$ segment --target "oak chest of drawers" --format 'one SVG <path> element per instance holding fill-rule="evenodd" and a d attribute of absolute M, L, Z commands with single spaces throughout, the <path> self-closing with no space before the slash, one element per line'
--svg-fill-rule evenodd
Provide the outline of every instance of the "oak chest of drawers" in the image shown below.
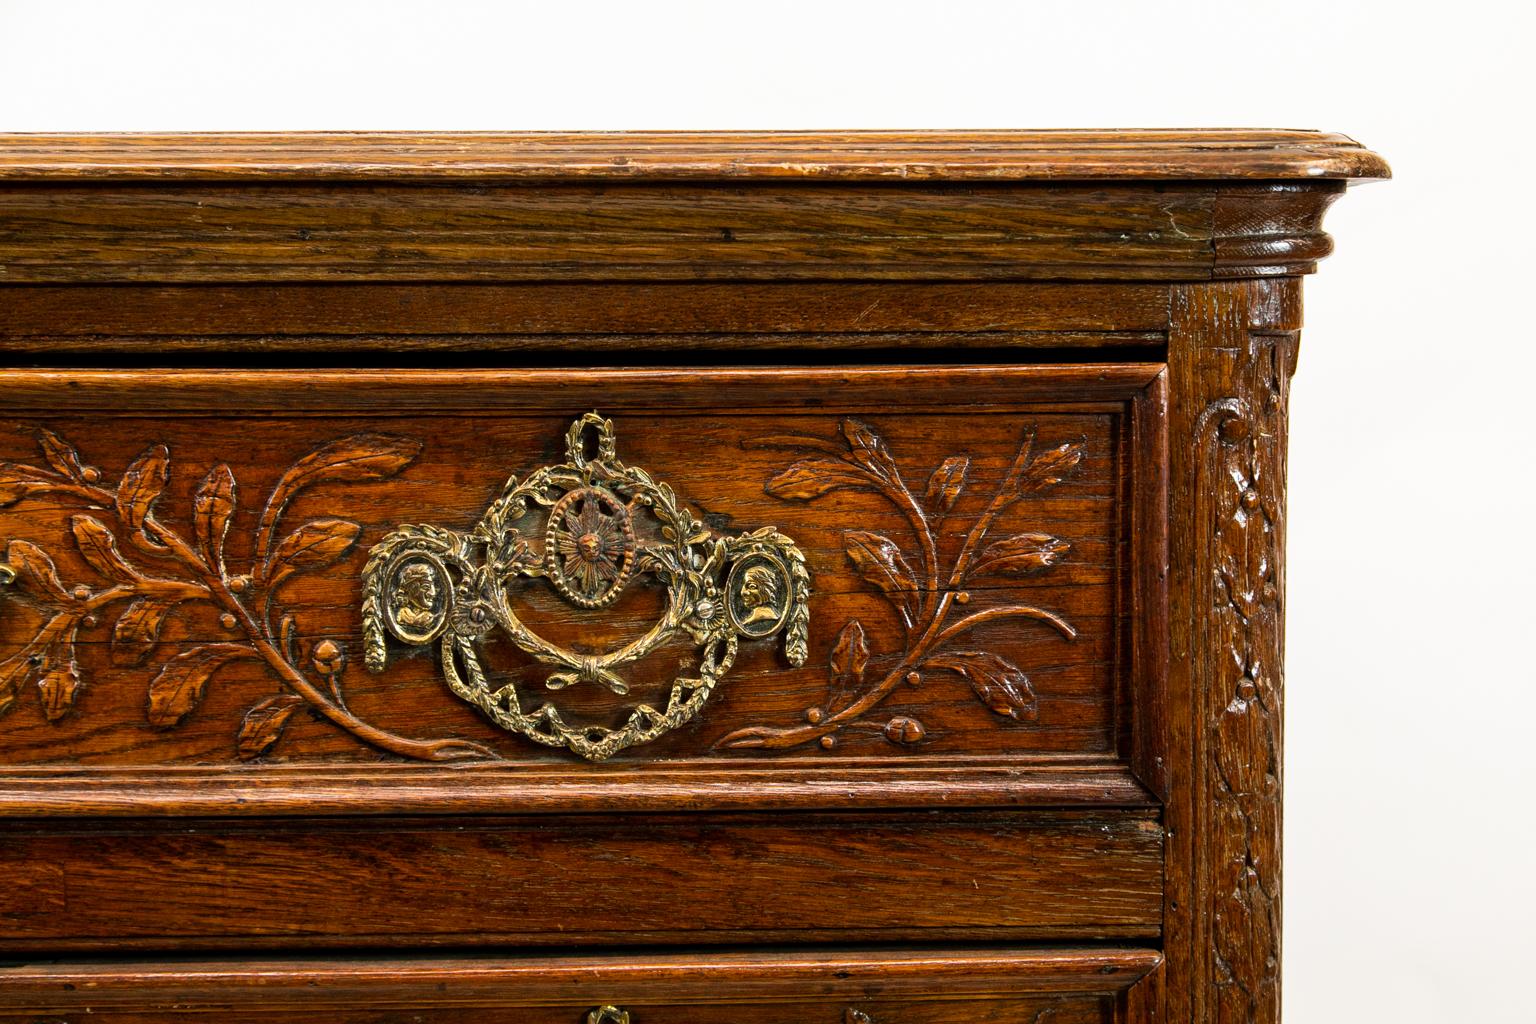
<path fill-rule="evenodd" d="M 0 545 L 0 1020 L 440 1021 L 803 1024 L 1274 1022 L 1279 1018 L 1281 690 L 1286 398 L 1300 327 L 1300 280 L 1330 248 L 1319 221 L 1349 180 L 1386 177 L 1382 161 L 1346 138 L 1305 131 L 776 135 L 13 136 L 0 141 Z"/>

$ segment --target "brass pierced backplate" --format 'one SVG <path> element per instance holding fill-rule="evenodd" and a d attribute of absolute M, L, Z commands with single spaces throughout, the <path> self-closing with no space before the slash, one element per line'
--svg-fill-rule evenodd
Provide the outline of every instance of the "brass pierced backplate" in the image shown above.
<path fill-rule="evenodd" d="M 566 438 L 567 462 L 509 479 L 500 495 L 468 533 L 428 524 L 399 526 L 372 548 L 364 573 L 363 619 L 367 667 L 383 671 L 391 638 L 404 645 L 438 644 L 443 673 L 451 690 L 510 732 L 599 761 L 693 720 L 733 663 L 740 643 L 781 637 L 789 664 L 803 665 L 807 644 L 809 576 L 803 555 L 792 541 L 772 527 L 732 536 L 714 534 L 682 504 L 668 485 L 618 459 L 613 423 L 591 412 L 572 423 Z M 490 677 L 482 661 L 482 642 L 497 630 L 529 656 L 554 668 L 542 682 L 546 692 L 593 684 L 625 696 L 630 687 L 619 671 L 684 634 L 699 648 L 695 675 L 674 678 L 664 707 L 635 703 L 620 726 L 571 725 L 554 702 Z M 546 585 L 579 610 L 600 611 L 615 603 L 625 588 L 645 579 L 667 588 L 666 610 L 646 634 L 622 646 L 598 655 L 577 653 L 537 635 L 517 615 L 518 590 L 527 585 Z"/>

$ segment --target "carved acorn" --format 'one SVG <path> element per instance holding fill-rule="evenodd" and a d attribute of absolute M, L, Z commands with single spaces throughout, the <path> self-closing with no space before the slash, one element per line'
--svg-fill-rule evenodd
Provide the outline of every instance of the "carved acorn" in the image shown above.
<path fill-rule="evenodd" d="M 341 646 L 329 639 L 325 639 L 316 644 L 312 652 L 311 662 L 317 672 L 324 676 L 329 677 L 338 675 L 343 671 L 346 661 L 346 655 Z"/>

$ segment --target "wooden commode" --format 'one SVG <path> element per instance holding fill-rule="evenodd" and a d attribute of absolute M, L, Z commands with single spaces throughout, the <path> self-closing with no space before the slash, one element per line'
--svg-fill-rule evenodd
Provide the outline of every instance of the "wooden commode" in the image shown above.
<path fill-rule="evenodd" d="M 1319 222 L 1349 182 L 1389 176 L 1382 160 L 1345 137 L 1304 131 L 174 135 L 0 135 L 0 939 L 0 1022 L 339 1024 L 1276 1024 L 1279 1018 L 1282 635 L 1287 394 L 1301 323 L 1301 280 L 1332 247 Z"/>

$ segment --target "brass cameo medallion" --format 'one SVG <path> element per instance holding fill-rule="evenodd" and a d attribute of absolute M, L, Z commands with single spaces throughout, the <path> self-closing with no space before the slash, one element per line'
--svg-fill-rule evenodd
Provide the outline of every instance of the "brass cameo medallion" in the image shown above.
<path fill-rule="evenodd" d="M 733 627 L 743 635 L 758 639 L 772 636 L 782 627 L 789 609 L 790 580 L 788 571 L 778 559 L 764 552 L 740 559 L 732 568 L 726 587 L 728 598 L 727 608 Z"/>
<path fill-rule="evenodd" d="M 717 535 L 692 514 L 668 485 L 618 459 L 613 423 L 592 412 L 574 422 L 566 435 L 567 462 L 510 479 L 478 523 L 465 533 L 433 525 L 402 525 L 372 548 L 364 574 L 363 616 L 366 665 L 375 672 L 385 669 L 390 638 L 409 646 L 438 642 L 442 672 L 451 690 L 503 727 L 538 743 L 561 746 L 594 761 L 657 737 L 694 718 L 732 665 L 740 643 L 783 635 L 785 658 L 795 667 L 805 662 L 810 585 L 803 553 L 772 526 L 741 535 Z M 572 723 L 552 699 L 509 676 L 492 678 L 482 662 L 481 644 L 497 631 L 535 661 L 552 666 L 540 689 L 550 694 L 578 684 L 600 686 L 621 697 L 630 691 L 621 670 L 682 636 L 699 651 L 693 673 L 673 679 L 664 705 L 635 702 L 618 727 Z M 643 582 L 666 589 L 666 607 L 648 633 L 604 653 L 578 652 L 547 640 L 520 620 L 515 591 L 524 586 L 546 586 L 579 610 L 598 611 L 615 604 L 627 587 Z"/>
<path fill-rule="evenodd" d="M 409 644 L 422 644 L 432 641 L 447 625 L 447 601 L 451 586 L 442 562 L 429 555 L 408 551 L 392 565 L 388 575 L 389 596 L 387 622 L 390 631 L 397 639 Z"/>

